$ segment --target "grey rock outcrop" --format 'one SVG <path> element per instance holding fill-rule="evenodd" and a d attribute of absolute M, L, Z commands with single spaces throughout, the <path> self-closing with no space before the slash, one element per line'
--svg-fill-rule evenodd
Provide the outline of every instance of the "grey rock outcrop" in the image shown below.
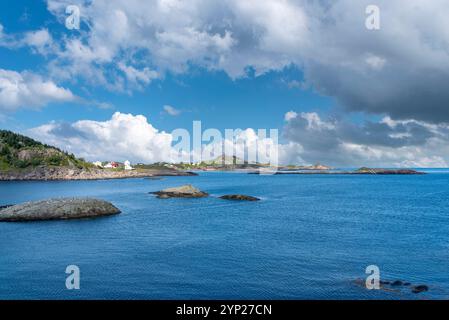
<path fill-rule="evenodd" d="M 89 218 L 112 215 L 120 213 L 120 210 L 110 203 L 106 201 L 90 198 L 61 198 L 59 199 L 52 199 L 25 203 L 12 206 L 0 210 L 0 221 L 12 222 L 17 221 L 30 221 L 45 220 L 68 219 L 72 219 Z"/>
<path fill-rule="evenodd" d="M 165 189 L 160 191 L 152 192 L 150 193 L 157 195 L 157 197 L 161 199 L 174 198 L 198 198 L 207 197 L 208 193 L 202 191 L 196 188 L 191 185 L 183 185 L 183 186 Z"/>

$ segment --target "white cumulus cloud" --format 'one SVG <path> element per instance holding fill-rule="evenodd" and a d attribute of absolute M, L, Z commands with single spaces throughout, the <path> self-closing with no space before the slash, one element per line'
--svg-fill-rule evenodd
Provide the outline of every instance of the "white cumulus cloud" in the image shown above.
<path fill-rule="evenodd" d="M 45 55 L 51 53 L 55 49 L 54 45 L 55 45 L 52 37 L 48 30 L 49 29 L 39 29 L 41 30 L 27 32 L 24 36 L 19 42 L 18 45 L 29 46 L 35 50 L 39 53 Z"/>
<path fill-rule="evenodd" d="M 82 120 L 71 124 L 53 122 L 30 130 L 29 133 L 37 139 L 62 148 L 79 156 L 91 160 L 109 160 L 124 161 L 128 159 L 137 162 L 147 162 L 170 161 L 172 136 L 168 133 L 162 132 L 153 127 L 144 116 L 127 114 L 116 112 L 109 121 L 100 121 Z"/>
<path fill-rule="evenodd" d="M 302 149 L 297 143 L 278 144 L 276 140 L 269 136 L 259 136 L 254 129 L 235 130 L 233 137 L 229 137 L 216 131 L 220 134 L 220 140 L 210 142 L 203 135 L 202 149 L 194 150 L 189 137 L 187 143 L 190 147 L 184 150 L 181 158 L 175 146 L 174 135 L 154 128 L 145 116 L 115 112 L 110 120 L 102 121 L 83 120 L 72 123 L 63 123 L 53 122 L 28 130 L 27 134 L 38 140 L 55 146 L 91 161 L 99 160 L 103 161 L 108 160 L 151 163 L 163 161 L 168 162 L 176 162 L 194 160 L 210 160 L 224 153 L 228 156 L 234 154 L 243 159 L 248 159 L 248 148 L 259 151 L 261 156 L 255 160 L 269 159 L 269 150 L 276 150 L 275 154 L 279 158 L 272 160 L 284 164 L 303 162 L 298 153 Z"/>
<path fill-rule="evenodd" d="M 59 86 L 52 81 L 43 79 L 41 76 L 28 72 L 24 72 L 20 73 L 15 71 L 0 69 L 0 110 L 7 111 L 13 111 L 20 108 L 36 108 L 44 106 L 52 102 L 63 102 L 74 101 L 76 98 L 70 90 Z"/>

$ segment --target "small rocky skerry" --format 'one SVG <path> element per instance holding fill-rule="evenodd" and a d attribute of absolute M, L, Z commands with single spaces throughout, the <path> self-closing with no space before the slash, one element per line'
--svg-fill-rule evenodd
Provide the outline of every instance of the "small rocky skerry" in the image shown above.
<path fill-rule="evenodd" d="M 92 218 L 119 214 L 120 210 L 109 202 L 102 200 L 91 198 L 62 198 L 58 199 L 51 199 L 20 204 L 6 207 L 7 208 L 0 209 L 0 222 L 14 222 L 29 221 L 52 220 L 64 220 L 71 219 Z"/>
<path fill-rule="evenodd" d="M 191 185 L 184 185 L 179 187 L 169 188 L 159 191 L 149 193 L 154 194 L 159 198 L 161 199 L 174 198 L 200 198 L 207 197 L 210 195 L 209 194 L 200 190 L 196 188 Z"/>
<path fill-rule="evenodd" d="M 178 198 L 202 198 L 210 196 L 208 193 L 200 190 L 196 188 L 189 184 L 181 186 L 170 188 L 159 191 L 154 192 L 150 192 L 150 194 L 155 194 L 159 199 Z M 238 194 L 231 194 L 229 195 L 224 195 L 218 198 L 226 200 L 249 201 L 259 201 L 260 199 L 255 197 L 246 195 Z"/>
<path fill-rule="evenodd" d="M 227 200 L 244 201 L 259 201 L 260 199 L 256 197 L 246 195 L 238 194 L 232 194 L 230 195 L 225 195 L 218 197 L 221 199 Z"/>

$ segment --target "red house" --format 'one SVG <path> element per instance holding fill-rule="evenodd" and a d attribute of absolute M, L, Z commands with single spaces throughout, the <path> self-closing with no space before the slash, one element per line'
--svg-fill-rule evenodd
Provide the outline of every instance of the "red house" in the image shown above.
<path fill-rule="evenodd" d="M 111 162 L 111 166 L 114 168 L 118 168 L 119 166 L 120 165 L 116 162 Z"/>

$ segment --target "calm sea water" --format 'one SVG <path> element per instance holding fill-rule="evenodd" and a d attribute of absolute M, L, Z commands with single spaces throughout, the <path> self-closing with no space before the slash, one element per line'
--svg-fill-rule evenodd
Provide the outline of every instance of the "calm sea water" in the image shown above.
<path fill-rule="evenodd" d="M 196 299 L 253 299 L 449 299 L 449 171 L 432 169 L 431 174 L 420 176 L 370 176 L 302 175 L 261 176 L 238 173 L 202 173 L 196 177 L 168 177 L 161 180 L 135 179 L 100 181 L 42 182 L 0 182 L 0 205 L 63 196 L 91 196 L 109 200 L 123 211 L 120 215 L 90 220 L 19 223 L 0 223 L 0 299 L 30 298 L 35 299 Z M 353 280 L 366 277 L 365 268 L 372 263 L 380 267 L 382 280 L 398 279 L 430 286 L 430 292 L 415 295 L 407 288 L 394 292 L 367 290 L 354 284 Z M 147 192 L 190 183 L 213 195 L 204 199 L 157 199 Z M 81 269 L 81 290 L 65 289 L 65 267 L 73 263 Z M 230 193 L 241 193 L 261 197 L 261 202 L 229 202 L 215 197 Z"/>

